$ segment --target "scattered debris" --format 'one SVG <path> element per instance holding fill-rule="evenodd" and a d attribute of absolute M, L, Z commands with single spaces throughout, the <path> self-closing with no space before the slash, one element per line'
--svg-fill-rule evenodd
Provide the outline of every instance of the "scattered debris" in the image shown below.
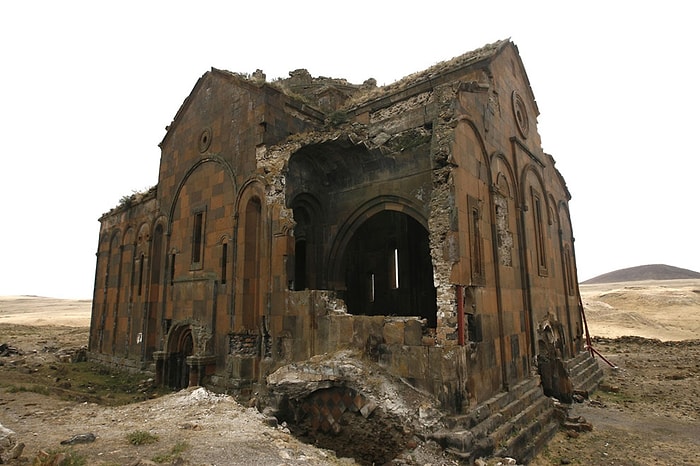
<path fill-rule="evenodd" d="M 587 432 L 592 431 L 593 427 L 591 423 L 584 418 L 580 416 L 574 418 L 569 418 L 563 423 L 562 427 L 567 430 L 571 430 L 577 432 Z"/>
<path fill-rule="evenodd" d="M 12 430 L 0 424 L 0 464 L 4 464 L 4 460 L 11 460 L 18 459 L 22 454 L 25 445 L 21 442 L 18 442 L 16 438 L 16 433 Z"/>
<path fill-rule="evenodd" d="M 599 384 L 599 390 L 610 393 L 617 393 L 620 391 L 620 387 L 607 382 L 603 382 Z"/>
<path fill-rule="evenodd" d="M 59 442 L 63 445 L 70 445 L 95 442 L 96 438 L 95 435 L 91 433 L 84 433 L 82 434 L 78 434 L 66 440 Z"/>
<path fill-rule="evenodd" d="M 577 402 L 578 403 L 582 403 L 587 399 L 589 398 L 589 392 L 586 390 L 574 390 L 572 395 L 573 401 Z"/>
<path fill-rule="evenodd" d="M 12 346 L 6 343 L 2 343 L 1 345 L 0 343 L 0 357 L 7 357 L 19 355 L 20 356 L 24 354 L 20 349 Z"/>
<path fill-rule="evenodd" d="M 474 466 L 518 466 L 518 463 L 516 459 L 508 457 L 502 458 L 495 457 L 487 459 L 480 458 L 475 460 Z"/>
<path fill-rule="evenodd" d="M 10 449 L 8 455 L 7 454 L 8 459 L 18 459 L 22 455 L 25 445 L 24 443 L 20 442 L 18 442 Z"/>

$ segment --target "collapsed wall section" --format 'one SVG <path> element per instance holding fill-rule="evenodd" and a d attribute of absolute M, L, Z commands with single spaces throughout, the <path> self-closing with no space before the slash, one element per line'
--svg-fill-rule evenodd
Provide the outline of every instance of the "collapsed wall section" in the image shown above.
<path fill-rule="evenodd" d="M 139 366 L 155 365 L 161 382 L 177 387 L 203 382 L 227 390 L 252 392 L 279 365 L 350 347 L 439 398 L 446 410 L 458 413 L 529 376 L 546 318 L 561 328 L 560 358 L 576 351 L 575 265 L 565 186 L 553 166 L 552 158 L 542 154 L 534 123 L 537 110 L 517 55 L 500 43 L 501 57 L 420 77 L 355 104 L 351 102 L 354 86 L 324 89 L 335 81 L 316 82 L 300 71 L 290 81 L 305 98 L 286 95 L 259 81 L 249 82 L 216 70 L 199 81 L 162 143 L 161 183 L 148 220 L 137 226 L 132 219 L 116 216 L 103 219 L 96 290 L 105 288 L 91 331 L 91 349 L 115 361 L 132 358 Z M 311 107 L 307 98 L 328 105 L 322 111 Z M 141 215 L 136 207 L 128 215 Z"/>

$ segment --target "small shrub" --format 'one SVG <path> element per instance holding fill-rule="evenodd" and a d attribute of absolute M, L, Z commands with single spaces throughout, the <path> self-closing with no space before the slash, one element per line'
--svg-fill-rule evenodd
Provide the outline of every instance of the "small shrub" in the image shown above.
<path fill-rule="evenodd" d="M 170 452 L 166 454 L 159 454 L 153 457 L 152 461 L 159 464 L 170 463 L 179 458 L 180 454 L 190 447 L 186 442 L 179 441 L 172 448 Z"/>
<path fill-rule="evenodd" d="M 136 446 L 155 443 L 159 440 L 157 435 L 151 433 L 146 431 L 134 431 L 127 434 L 127 439 L 129 443 Z"/>
<path fill-rule="evenodd" d="M 339 126 L 347 122 L 349 118 L 347 112 L 338 111 L 334 111 L 336 112 L 331 113 L 328 118 L 330 125 L 334 127 Z"/>
<path fill-rule="evenodd" d="M 40 394 L 45 395 L 50 395 L 51 393 L 47 387 L 39 385 L 21 386 L 12 385 L 7 388 L 7 392 L 10 393 L 31 392 Z"/>
<path fill-rule="evenodd" d="M 173 454 L 178 455 L 183 452 L 189 448 L 189 446 L 187 442 L 179 441 L 173 447 L 171 451 Z"/>
<path fill-rule="evenodd" d="M 119 202 L 118 207 L 123 207 L 127 208 L 130 207 L 134 199 L 134 195 L 125 195 L 120 198 Z"/>

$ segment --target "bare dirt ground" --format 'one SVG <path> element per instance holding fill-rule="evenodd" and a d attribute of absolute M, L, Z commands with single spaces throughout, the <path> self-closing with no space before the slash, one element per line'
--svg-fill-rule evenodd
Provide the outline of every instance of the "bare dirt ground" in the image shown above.
<path fill-rule="evenodd" d="M 339 458 L 333 453 L 298 441 L 284 426 L 279 426 L 253 408 L 244 407 L 233 398 L 196 388 L 166 395 L 153 388 L 151 381 L 138 377 L 117 376 L 85 362 L 69 362 L 87 342 L 90 311 L 90 301 L 70 301 L 33 297 L 0 297 L 0 313 L 0 350 L 0 425 L 13 430 L 25 447 L 20 459 L 9 459 L 10 451 L 0 453 L 6 464 L 60 464 L 52 460 L 63 457 L 65 464 L 110 465 L 164 464 L 209 465 L 355 464 L 352 459 Z M 581 286 L 581 291 L 594 347 L 618 368 L 614 369 L 599 361 L 606 375 L 602 387 L 585 402 L 574 404 L 568 416 L 585 418 L 592 426 L 592 432 L 560 431 L 544 451 L 530 463 L 537 466 L 560 464 L 597 465 L 700 465 L 700 279 Z M 430 444 L 415 439 L 397 464 L 454 465 L 459 463 Z M 96 441 L 62 446 L 61 442 L 83 433 L 94 433 Z"/>
<path fill-rule="evenodd" d="M 604 465 L 700 465 L 700 280 L 668 280 L 618 283 L 580 286 L 590 333 L 595 336 L 592 346 L 617 367 L 613 368 L 599 360 L 605 376 L 600 388 L 584 403 L 574 404 L 569 415 L 573 417 L 581 416 L 593 425 L 592 431 L 580 433 L 561 430 L 532 464 L 539 466 L 557 464 Z"/>

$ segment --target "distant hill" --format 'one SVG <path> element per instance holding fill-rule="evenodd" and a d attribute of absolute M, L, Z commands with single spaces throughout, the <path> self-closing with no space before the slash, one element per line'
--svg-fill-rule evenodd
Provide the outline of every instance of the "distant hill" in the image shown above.
<path fill-rule="evenodd" d="M 654 280 L 696 279 L 700 279 L 700 273 L 690 270 L 662 264 L 651 264 L 622 269 L 603 274 L 585 281 L 581 284 L 596 284 L 633 281 Z"/>

